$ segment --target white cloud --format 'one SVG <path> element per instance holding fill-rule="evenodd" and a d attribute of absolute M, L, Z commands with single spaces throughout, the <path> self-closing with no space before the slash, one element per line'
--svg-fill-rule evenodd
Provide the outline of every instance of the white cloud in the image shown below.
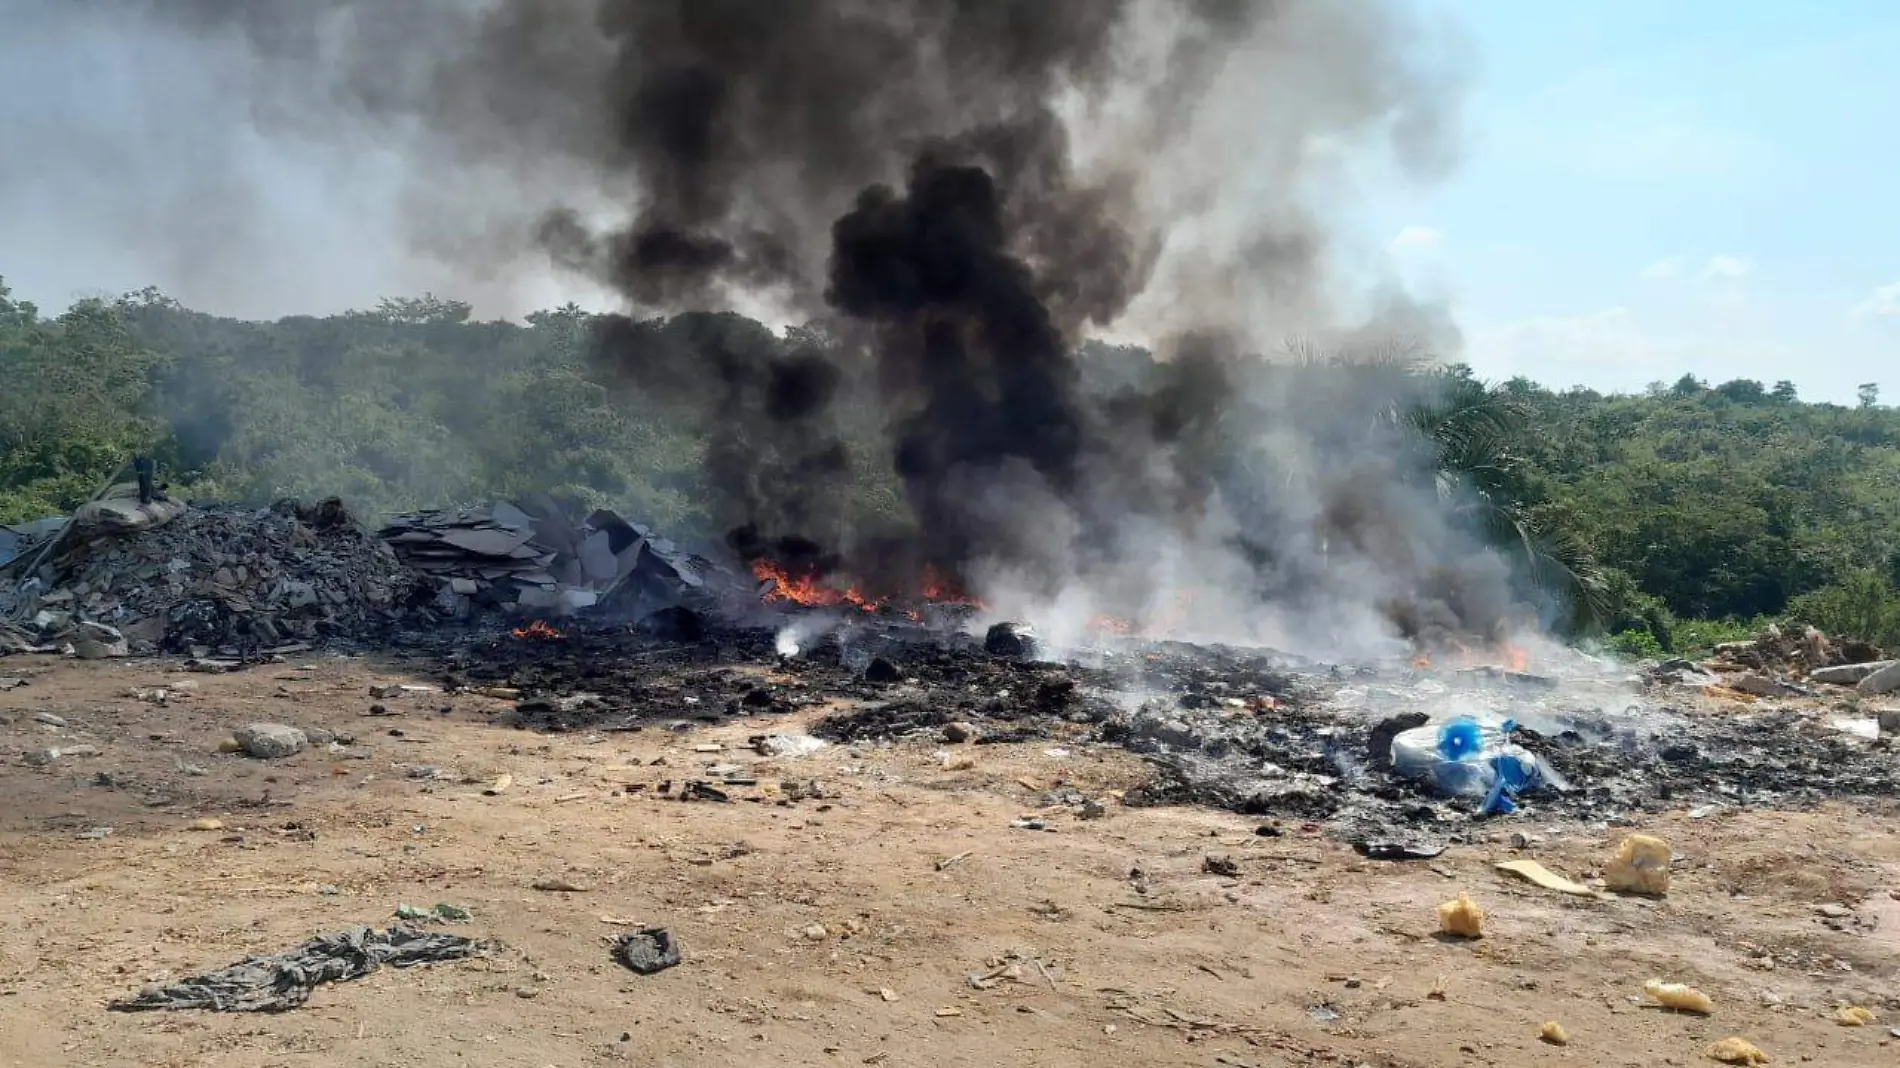
<path fill-rule="evenodd" d="M 1853 309 L 1851 315 L 1856 320 L 1872 318 L 1900 317 L 1900 281 L 1890 284 L 1877 287 L 1865 301 Z"/>
<path fill-rule="evenodd" d="M 1706 280 L 1715 280 L 1719 279 L 1730 280 L 1739 279 L 1751 273 L 1754 266 L 1752 262 L 1743 258 L 1724 255 L 1715 255 L 1708 260 L 1702 271 L 1702 278 Z"/>
<path fill-rule="evenodd" d="M 1389 243 L 1389 247 L 1394 250 L 1432 247 L 1438 245 L 1445 237 L 1441 231 L 1425 226 L 1411 225 L 1403 228 Z"/>
<path fill-rule="evenodd" d="M 1642 269 L 1639 275 L 1643 280 L 1657 281 L 1673 279 L 1679 277 L 1686 267 L 1686 259 L 1681 256 L 1671 256 L 1655 262 Z"/>

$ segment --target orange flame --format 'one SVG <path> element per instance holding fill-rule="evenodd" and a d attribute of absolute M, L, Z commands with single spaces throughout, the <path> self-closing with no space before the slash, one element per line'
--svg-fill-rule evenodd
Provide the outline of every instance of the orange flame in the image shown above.
<path fill-rule="evenodd" d="M 946 578 L 933 565 L 925 565 L 920 589 L 925 600 L 935 603 L 967 605 L 981 607 L 981 602 L 964 594 L 954 583 Z"/>
<path fill-rule="evenodd" d="M 516 628 L 511 632 L 514 638 L 520 640 L 555 640 L 563 637 L 562 633 L 541 620 L 535 620 L 524 628 Z"/>
<path fill-rule="evenodd" d="M 758 581 L 771 583 L 771 587 L 763 593 L 763 599 L 768 603 L 787 601 L 806 606 L 833 606 L 847 604 L 855 605 L 865 612 L 875 612 L 879 603 L 863 596 L 855 585 L 842 589 L 821 585 L 813 576 L 794 577 L 777 565 L 765 560 L 757 560 L 752 565 L 753 574 Z"/>
<path fill-rule="evenodd" d="M 812 576 L 796 577 L 779 565 L 767 560 L 752 562 L 751 569 L 758 582 L 769 584 L 761 596 L 766 603 L 788 602 L 812 607 L 853 606 L 867 613 L 876 612 L 886 607 L 887 601 L 864 594 L 855 583 L 841 587 L 824 583 Z M 920 584 L 922 598 L 929 603 L 981 607 L 981 602 L 962 593 L 957 586 L 933 567 L 926 566 Z M 922 613 L 913 607 L 903 613 L 914 621 L 921 621 Z"/>

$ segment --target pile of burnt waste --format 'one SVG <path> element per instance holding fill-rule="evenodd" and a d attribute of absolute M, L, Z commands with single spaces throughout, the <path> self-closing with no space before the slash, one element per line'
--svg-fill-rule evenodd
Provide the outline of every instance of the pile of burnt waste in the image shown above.
<path fill-rule="evenodd" d="M 1324 821 L 1344 837 L 1386 841 L 1450 837 L 1485 817 L 1480 798 L 1447 797 L 1426 781 L 1396 774 L 1390 763 L 1395 734 L 1469 713 L 1495 723 L 1511 721 L 1503 737 L 1538 758 L 1562 785 L 1516 796 L 1516 818 L 1616 823 L 1646 812 L 1738 806 L 1800 808 L 1835 799 L 1879 806 L 1900 796 L 1900 764 L 1886 739 L 1865 739 L 1805 710 L 1768 706 L 1708 713 L 1670 701 L 1615 694 L 1615 684 L 1602 679 L 1562 683 L 1523 674 L 1462 672 L 1444 676 L 1396 670 L 1316 673 L 1303 678 L 1313 699 L 1256 716 L 1217 716 L 1160 699 L 1104 725 L 1101 736 L 1147 757 L 1159 772 L 1150 784 L 1125 800 L 1131 804 L 1202 804 L 1270 818 Z"/>
<path fill-rule="evenodd" d="M 465 641 L 439 656 L 439 677 L 447 689 L 481 691 L 517 699 L 513 721 L 523 727 L 554 731 L 639 729 L 646 726 L 720 722 L 735 717 L 783 714 L 820 704 L 847 708 L 815 723 L 812 733 L 836 742 L 883 739 L 959 721 L 980 724 L 976 742 L 1002 742 L 1045 737 L 1054 723 L 1104 723 L 1117 709 L 1104 697 L 1111 680 L 1079 668 L 987 654 L 980 642 L 961 634 L 901 625 L 861 625 L 832 633 L 793 655 L 783 655 L 773 628 L 721 626 L 694 616 L 690 637 L 642 626 L 574 621 L 514 628 Z"/>
<path fill-rule="evenodd" d="M 1539 758 L 1565 787 L 1520 794 L 1512 820 L 1549 818 L 1614 823 L 1645 812 L 1726 805 L 1792 808 L 1838 799 L 1877 803 L 1900 796 L 1900 765 L 1884 741 L 1857 737 L 1805 712 L 1769 706 L 1711 714 L 1678 707 L 1624 678 L 1556 679 L 1500 670 L 1448 671 L 1328 667 L 1267 652 L 1174 643 L 1134 644 L 1066 664 L 995 654 L 979 638 L 929 627 L 865 624 L 843 627 L 786 656 L 783 632 L 767 627 L 701 626 L 690 638 L 633 626 L 568 621 L 489 634 L 442 657 L 443 684 L 516 699 L 513 722 L 530 729 L 613 731 L 773 716 L 823 707 L 810 731 L 830 741 L 860 745 L 903 740 L 1005 742 L 1080 735 L 1139 754 L 1156 769 L 1153 781 L 1124 798 L 1129 805 L 1191 804 L 1218 807 L 1275 821 L 1321 822 L 1346 839 L 1410 842 L 1456 838 L 1486 818 L 1477 799 L 1448 795 L 1391 768 L 1392 740 L 1399 731 L 1466 715 L 1511 722 L 1507 740 Z"/>

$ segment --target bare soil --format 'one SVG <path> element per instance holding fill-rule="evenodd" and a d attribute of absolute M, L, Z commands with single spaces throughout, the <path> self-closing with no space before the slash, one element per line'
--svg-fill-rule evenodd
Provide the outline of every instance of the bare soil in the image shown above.
<path fill-rule="evenodd" d="M 1744 1035 L 1780 1064 L 1891 1065 L 1900 1010 L 1900 836 L 1877 818 L 1842 810 L 1663 815 L 1639 829 L 1669 839 L 1679 858 L 1668 898 L 1568 898 L 1497 873 L 1495 862 L 1527 856 L 1576 879 L 1601 868 L 1626 828 L 1509 821 L 1429 862 L 1372 862 L 1297 822 L 1266 838 L 1245 817 L 1194 808 L 1122 808 L 1082 821 L 1069 806 L 1045 815 L 1054 832 L 1012 828 L 1054 790 L 1110 796 L 1146 781 L 1147 768 L 1124 752 L 1071 739 L 975 747 L 923 743 L 831 747 L 807 758 L 767 759 L 746 747 L 747 736 L 813 721 L 824 709 L 681 731 L 545 735 L 490 725 L 507 701 L 412 692 L 380 700 L 394 716 L 368 716 L 370 685 L 412 682 L 394 662 L 330 658 L 210 676 L 151 661 L 77 663 L 10 657 L 0 669 L 30 680 L 0 698 L 0 1065 L 359 1066 L 812 1065 L 1637 1066 L 1706 1064 L 1712 1042 Z M 304 1007 L 279 1015 L 108 1012 L 108 1000 L 354 925 L 386 925 L 399 904 L 467 906 L 475 920 L 452 929 L 502 944 L 486 958 L 321 987 Z M 217 751 L 233 727 L 259 719 L 350 732 L 355 744 L 268 762 Z M 610 936 L 640 923 L 668 927 L 685 950 L 681 966 L 642 978 L 613 962 Z M 744 764 L 759 785 L 732 788 L 729 804 L 658 796 L 716 764 Z M 1650 977 L 1693 984 L 1715 999 L 1713 1017 L 1675 1015 L 1640 1003 Z M 1488 913 L 1483 940 L 1440 939 L 1434 906 L 1466 890 Z M 1876 1024 L 1849 1029 L 1832 1018 L 1841 1003 L 1872 1008 Z M 1559 1021 L 1570 1045 L 1540 1042 L 1541 1022 Z M 1209 873 L 1209 855 L 1231 858 L 1238 875 Z M 45 765 L 24 754 L 78 746 Z M 779 786 L 817 779 L 820 797 Z M 492 797 L 482 790 L 505 773 L 513 785 Z M 167 688 L 164 706 L 134 693 Z M 575 892 L 533 889 L 563 879 Z"/>

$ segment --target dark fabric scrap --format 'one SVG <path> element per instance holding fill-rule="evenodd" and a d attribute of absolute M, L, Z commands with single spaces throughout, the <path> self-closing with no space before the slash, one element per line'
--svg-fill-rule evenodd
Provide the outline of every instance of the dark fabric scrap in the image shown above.
<path fill-rule="evenodd" d="M 158 1010 L 201 1009 L 223 1012 L 278 1012 L 301 1006 L 318 985 L 359 979 L 386 965 L 399 968 L 465 959 L 487 948 L 484 943 L 443 932 L 424 932 L 407 926 L 393 926 L 382 932 L 363 927 L 317 937 L 286 953 L 249 958 L 227 968 L 168 985 L 147 986 L 136 995 L 109 1003 L 110 1010 L 126 1012 Z"/>
<path fill-rule="evenodd" d="M 681 962 L 681 954 L 677 943 L 668 931 L 658 928 L 647 928 L 637 932 L 621 934 L 616 940 L 615 957 L 622 965 L 641 975 L 650 975 L 677 965 Z"/>

